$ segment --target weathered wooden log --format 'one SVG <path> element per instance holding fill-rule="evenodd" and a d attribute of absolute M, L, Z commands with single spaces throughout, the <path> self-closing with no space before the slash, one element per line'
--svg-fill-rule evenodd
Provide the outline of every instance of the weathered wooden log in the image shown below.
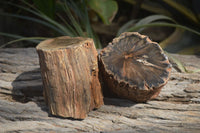
<path fill-rule="evenodd" d="M 65 36 L 66 37 L 59 37 L 54 39 L 50 39 L 42 42 L 36 47 L 39 57 L 39 59 L 44 88 L 44 94 L 45 100 L 49 108 L 50 114 L 63 117 L 71 117 L 77 119 L 83 119 L 87 116 L 88 112 L 95 108 L 99 108 L 103 103 L 103 97 L 100 84 L 98 77 L 98 72 L 97 53 L 92 39 L 78 37 L 74 38 Z"/>
<path fill-rule="evenodd" d="M 122 98 L 126 98 L 132 100 L 136 102 L 145 102 L 150 99 L 155 98 L 160 93 L 161 89 L 167 82 L 171 70 L 171 66 L 168 59 L 161 48 L 157 43 L 153 42 L 147 37 L 138 33 L 134 32 L 124 33 L 119 36 L 119 37 L 114 39 L 112 43 L 110 43 L 107 47 L 103 49 L 100 55 L 100 62 L 103 79 L 104 88 L 108 89 L 110 93 Z M 106 91 L 108 90 L 103 90 Z"/>
<path fill-rule="evenodd" d="M 150 132 L 162 132 L 164 131 L 172 133 L 177 132 L 184 133 L 189 132 L 194 133 L 198 133 L 200 129 L 200 72 L 192 73 L 180 73 L 174 69 L 173 69 L 168 83 L 164 86 L 156 100 L 152 100 L 145 103 L 140 103 L 136 104 L 128 100 L 121 99 L 107 98 L 103 99 L 105 104 L 100 109 L 90 112 L 87 118 L 81 121 L 66 119 L 58 119 L 53 117 L 49 117 L 47 107 L 44 102 L 44 98 L 40 96 L 43 87 L 39 67 L 38 55 L 37 54 L 35 48 L 7 48 L 5 49 L 0 49 L 0 132 L 22 132 L 27 133 L 44 132 L 72 132 L 76 133 L 89 132 L 100 132 L 104 133 L 111 132 L 113 133 L 118 132 L 126 133 L 131 132 L 141 133 Z M 200 68 L 200 57 L 193 55 L 185 55 L 169 54 L 171 55 L 183 63 L 186 69 L 194 71 Z M 13 96 L 18 98 L 13 100 Z"/>

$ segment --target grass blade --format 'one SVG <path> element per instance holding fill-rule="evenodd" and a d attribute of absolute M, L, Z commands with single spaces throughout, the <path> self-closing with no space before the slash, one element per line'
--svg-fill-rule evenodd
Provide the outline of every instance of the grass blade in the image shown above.
<path fill-rule="evenodd" d="M 11 41 L 4 44 L 0 46 L 0 48 L 2 48 L 13 43 L 21 41 L 29 41 L 35 43 L 39 43 L 40 41 L 39 40 L 49 39 L 45 37 L 25 37 L 13 34 L 6 33 L 0 32 L 0 35 L 9 37 L 14 38 L 16 38 L 16 40 Z"/>
<path fill-rule="evenodd" d="M 117 33 L 117 37 L 118 36 L 122 33 L 124 32 L 136 22 L 138 20 L 133 20 L 135 19 L 128 21 L 127 23 L 122 26 L 121 27 L 118 31 Z"/>
<path fill-rule="evenodd" d="M 137 23 L 136 22 L 136 26 L 137 26 L 150 23 L 154 21 L 161 20 L 168 20 L 173 22 L 176 23 L 176 21 L 169 17 L 162 15 L 153 15 L 146 17 L 142 19 Z"/>
<path fill-rule="evenodd" d="M 147 17 L 146 17 L 142 19 L 135 24 L 136 27 L 142 25 L 148 24 L 153 22 L 156 21 L 160 20 L 164 20 L 173 21 L 171 22 L 176 23 L 176 21 L 169 17 L 162 15 L 152 15 Z M 138 31 L 140 31 L 144 30 L 144 28 L 142 28 Z"/>
<path fill-rule="evenodd" d="M 181 62 L 176 58 L 167 52 L 165 50 L 165 53 L 168 57 L 170 61 L 171 62 L 173 67 L 179 72 L 191 73 L 195 73 L 200 72 L 200 69 L 192 70 L 190 70 L 186 69 L 186 68 L 183 64 L 182 62 Z"/>
<path fill-rule="evenodd" d="M 119 30 L 117 34 L 118 37 L 121 33 L 122 33 L 124 32 L 134 24 L 136 24 L 132 27 L 138 27 L 138 26 L 147 24 L 151 23 L 155 21 L 162 20 L 166 20 L 171 21 L 175 23 L 176 23 L 176 21 L 169 17 L 162 15 L 152 15 L 147 17 L 146 17 L 140 20 L 136 23 L 137 20 L 131 20 L 122 26 Z M 141 31 L 144 30 L 145 27 L 141 28 L 137 31 Z"/>
<path fill-rule="evenodd" d="M 56 15 L 63 21 L 63 22 L 67 28 L 68 29 L 72 32 L 74 36 L 78 36 L 78 35 L 75 30 L 74 30 L 72 26 L 69 25 L 67 21 L 63 18 L 64 17 L 59 14 Z"/>
<path fill-rule="evenodd" d="M 83 3 L 84 11 L 85 17 L 84 15 L 85 21 L 84 20 L 86 27 L 86 32 L 87 32 L 89 37 L 93 38 L 95 45 L 97 48 L 101 48 L 101 44 L 99 39 L 97 35 L 93 32 L 90 22 L 87 10 L 87 7 L 84 1 Z"/>
<path fill-rule="evenodd" d="M 11 41 L 10 41 L 0 46 L 0 48 L 2 48 L 13 43 L 21 41 L 29 41 L 35 43 L 39 43 L 40 41 L 38 40 L 44 40 L 49 38 L 43 37 L 25 37 L 23 38 L 18 39 Z"/>
<path fill-rule="evenodd" d="M 21 38 L 23 37 L 18 35 L 6 33 L 0 32 L 0 35 L 9 37 L 14 38 L 18 38 L 16 39 Z"/>
<path fill-rule="evenodd" d="M 22 19 L 27 20 L 41 24 L 54 30 L 55 31 L 56 31 L 61 34 L 62 34 L 62 35 L 66 33 L 62 31 L 53 25 L 44 21 L 31 17 L 20 15 L 14 14 L 4 13 L 0 13 L 0 15 L 8 16 Z"/>
<path fill-rule="evenodd" d="M 162 14 L 168 16 L 172 16 L 172 14 L 160 4 L 156 1 L 146 0 L 144 1 L 143 2 L 141 6 L 141 8 L 147 11 L 151 12 L 155 14 Z M 125 2 L 135 5 L 137 2 L 137 0 L 124 0 Z"/>
<path fill-rule="evenodd" d="M 129 31 L 135 31 L 140 29 L 141 28 L 153 27 L 160 26 L 158 27 L 162 26 L 169 27 L 174 27 L 183 29 L 191 32 L 196 34 L 200 36 L 200 32 L 199 32 L 195 30 L 182 25 L 169 23 L 165 22 L 156 22 L 154 23 L 146 24 L 132 27 L 127 30 L 127 31 L 131 32 Z"/>
<path fill-rule="evenodd" d="M 56 1 L 54 0 L 44 0 L 46 1 L 38 0 L 33 0 L 34 5 L 41 11 L 45 14 L 52 19 L 56 18 L 55 17 L 55 7 Z"/>
<path fill-rule="evenodd" d="M 177 59 L 167 52 L 165 50 L 165 53 L 168 57 L 170 61 L 172 64 L 172 65 L 177 71 L 182 72 L 186 72 L 187 71 L 184 65 Z"/>
<path fill-rule="evenodd" d="M 188 19 L 193 21 L 194 23 L 199 24 L 199 22 L 194 13 L 190 10 L 184 6 L 180 4 L 173 0 L 163 0 L 163 1 L 178 11 L 187 17 Z"/>
<path fill-rule="evenodd" d="M 18 5 L 12 3 L 8 3 L 8 4 L 19 8 L 26 11 L 31 13 L 41 18 L 42 19 L 43 19 L 50 23 L 54 25 L 65 33 L 63 35 L 75 36 L 72 34 L 74 33 L 70 33 L 72 32 L 65 27 L 52 19 L 47 16 L 43 13 L 38 10 L 28 3 L 24 1 L 21 2 L 23 2 L 27 5 L 32 8 L 34 8 L 34 10 L 28 8 Z M 35 10 L 37 11 L 34 11 Z"/>
<path fill-rule="evenodd" d="M 159 43 L 162 48 L 164 49 L 171 44 L 172 44 L 178 40 L 176 39 L 180 39 L 183 34 L 185 30 L 184 29 L 176 28 L 176 29 L 171 35 L 161 42 Z"/>
<path fill-rule="evenodd" d="M 186 72 L 191 73 L 195 73 L 200 72 L 200 69 L 195 69 L 197 70 L 189 70 Z"/>
<path fill-rule="evenodd" d="M 71 22 L 73 26 L 76 30 L 77 32 L 80 36 L 84 36 L 83 30 L 81 28 L 79 23 L 78 25 L 78 23 L 74 17 L 73 16 L 70 10 L 66 1 L 64 3 L 64 7 L 65 11 Z"/>

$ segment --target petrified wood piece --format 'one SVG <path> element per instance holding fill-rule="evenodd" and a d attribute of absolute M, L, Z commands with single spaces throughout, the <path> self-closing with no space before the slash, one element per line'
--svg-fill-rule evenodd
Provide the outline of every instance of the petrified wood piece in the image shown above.
<path fill-rule="evenodd" d="M 145 36 L 135 32 L 128 32 L 122 34 L 117 38 L 114 39 L 112 43 L 111 43 L 105 48 L 104 48 L 100 54 L 100 61 L 103 78 L 102 77 L 104 84 L 104 88 L 109 89 L 109 93 L 113 93 L 117 96 L 122 98 L 126 98 L 136 102 L 145 102 L 150 99 L 154 98 L 160 93 L 161 89 L 168 81 L 171 69 L 171 66 L 168 59 L 161 48 L 156 42 L 152 42 L 149 38 Z"/>
<path fill-rule="evenodd" d="M 47 40 L 42 42 L 36 47 L 39 57 L 39 59 L 44 88 L 44 94 L 45 100 L 48 105 L 50 113 L 57 116 L 66 117 L 70 117 L 78 119 L 82 119 L 86 117 L 89 111 L 95 108 L 99 108 L 103 103 L 103 98 L 100 83 L 98 77 L 98 73 L 97 52 L 92 39 L 78 37 L 74 38 L 65 36 L 66 37 L 61 37 Z"/>
<path fill-rule="evenodd" d="M 199 133 L 200 129 L 200 72 L 194 73 L 180 73 L 173 68 L 171 74 L 169 81 L 163 88 L 156 100 L 151 100 L 144 104 L 140 103 L 136 104 L 128 100 L 109 98 L 105 98 L 105 104 L 100 109 L 90 112 L 85 120 L 81 121 L 66 119 L 59 119 L 49 116 L 47 112 L 47 108 L 41 95 L 42 85 L 41 75 L 39 69 L 39 59 L 37 54 L 35 48 L 7 48 L 3 49 L 0 49 L 0 132 L 20 132 L 24 133 L 49 132 L 73 132 L 77 133 L 94 132 L 130 133 L 134 132 L 138 133 L 161 132 L 165 131 L 170 133 L 177 132 L 183 133 L 188 132 L 195 133 Z M 195 70 L 200 68 L 200 57 L 193 55 L 181 55 L 173 54 L 177 59 L 181 61 L 188 70 Z M 29 101 L 25 103 L 20 103 L 25 99 Z M 13 96 L 18 98 L 13 101 Z"/>

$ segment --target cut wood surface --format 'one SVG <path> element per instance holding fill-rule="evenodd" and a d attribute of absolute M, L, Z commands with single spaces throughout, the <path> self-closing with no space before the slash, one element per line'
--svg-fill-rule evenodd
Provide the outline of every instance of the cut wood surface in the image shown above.
<path fill-rule="evenodd" d="M 48 109 L 44 101 L 42 94 L 42 82 L 39 67 L 39 63 L 37 54 L 35 48 L 20 49 L 0 49 L 0 132 L 105 132 L 134 132 L 142 133 L 147 132 L 149 133 L 164 132 L 199 133 L 200 129 L 200 73 L 179 73 L 173 68 L 170 79 L 157 98 L 146 103 L 141 103 L 137 104 L 130 101 L 122 99 L 106 98 L 104 100 L 105 105 L 98 109 L 90 112 L 87 118 L 81 121 L 79 120 L 66 119 L 54 117 L 48 114 Z M 195 56 L 177 55 L 173 55 L 184 63 L 188 69 L 195 69 L 200 68 L 200 58 Z"/>
<path fill-rule="evenodd" d="M 93 40 L 89 38 L 64 36 L 43 41 L 36 47 L 39 57 L 40 66 L 41 70 L 41 74 L 43 82 L 44 94 L 45 101 L 49 108 L 49 112 L 53 115 L 63 117 L 69 117 L 77 119 L 84 119 L 91 110 L 98 108 L 103 104 L 103 97 L 101 87 L 99 80 L 98 71 L 98 54 L 94 44 Z"/>
<path fill-rule="evenodd" d="M 171 70 L 171 65 L 167 57 L 162 49 L 159 44 L 150 40 L 147 36 L 139 34 L 138 32 L 123 32 L 120 36 L 115 38 L 111 43 L 101 51 L 100 58 L 100 69 L 102 73 L 103 88 L 112 94 L 115 94 L 117 97 L 124 98 L 131 100 L 134 102 L 145 102 L 149 100 L 157 97 L 160 92 L 162 87 L 167 83 Z"/>

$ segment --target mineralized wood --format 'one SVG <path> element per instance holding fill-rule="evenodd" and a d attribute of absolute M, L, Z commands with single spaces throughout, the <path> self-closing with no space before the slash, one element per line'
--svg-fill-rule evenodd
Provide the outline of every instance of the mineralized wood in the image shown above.
<path fill-rule="evenodd" d="M 42 94 L 42 87 L 43 89 L 39 65 L 38 56 L 34 48 L 8 48 L 6 49 L 0 49 L 0 132 L 20 132 L 24 133 L 49 132 L 71 132 L 75 133 L 90 132 L 114 133 L 118 132 L 125 133 L 129 132 L 140 133 L 154 133 L 159 132 L 176 133 L 199 133 L 200 129 L 200 72 L 196 73 L 181 73 L 172 68 L 172 70 L 170 78 L 167 84 L 163 88 L 157 98 L 146 103 L 135 103 L 131 101 L 123 99 L 105 98 L 104 101 L 105 105 L 94 111 L 89 112 L 88 117 L 83 120 L 77 120 L 63 119 L 52 117 L 48 113 L 48 109 L 44 101 Z M 200 59 L 198 56 L 190 55 L 174 55 L 177 59 L 181 61 L 188 70 L 195 70 L 200 68 Z"/>
<path fill-rule="evenodd" d="M 66 37 L 61 37 L 47 40 L 42 42 L 36 47 L 39 57 L 40 65 L 44 88 L 44 94 L 45 100 L 48 105 L 50 113 L 57 116 L 66 117 L 70 117 L 78 119 L 83 119 L 87 116 L 88 112 L 95 108 L 99 108 L 103 103 L 103 98 L 99 81 L 98 76 L 98 72 L 97 53 L 92 39 L 78 37 L 74 38 L 65 36 Z"/>
<path fill-rule="evenodd" d="M 128 99 L 132 100 L 136 102 L 146 102 L 147 100 L 155 98 L 160 93 L 161 89 L 168 81 L 171 69 L 171 66 L 168 59 L 161 48 L 156 42 L 152 42 L 149 38 L 145 36 L 135 32 L 129 32 L 121 34 L 118 38 L 115 38 L 107 47 L 103 49 L 100 55 L 100 61 L 102 76 L 103 76 L 102 80 L 104 85 L 105 91 L 109 90 L 110 94 L 114 94 L 119 97 Z"/>

